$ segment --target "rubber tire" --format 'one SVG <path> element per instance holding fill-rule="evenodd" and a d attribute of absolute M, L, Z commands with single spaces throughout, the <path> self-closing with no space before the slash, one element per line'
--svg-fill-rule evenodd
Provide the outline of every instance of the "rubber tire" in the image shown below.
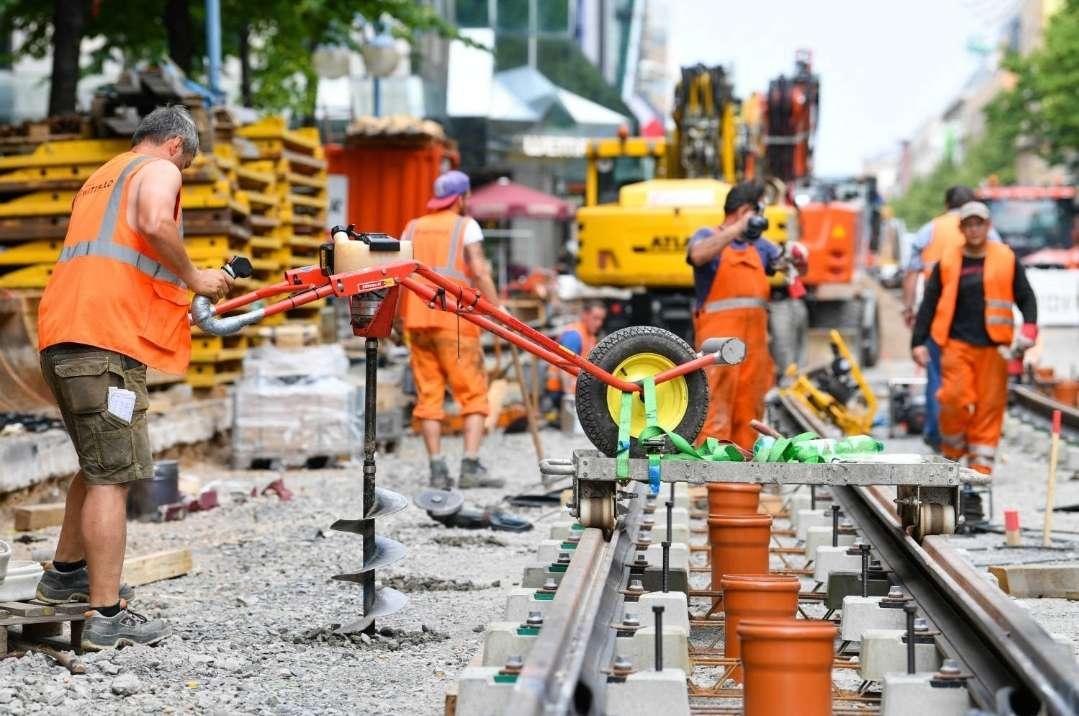
<path fill-rule="evenodd" d="M 689 344 L 671 332 L 654 326 L 633 326 L 616 331 L 605 338 L 589 353 L 588 360 L 610 374 L 627 358 L 640 353 L 654 353 L 670 359 L 676 366 L 696 358 L 696 354 Z M 616 455 L 618 442 L 618 424 L 611 416 L 607 404 L 607 384 L 583 370 L 578 377 L 576 391 L 576 407 L 579 420 L 585 434 L 595 447 L 608 456 Z M 690 400 L 685 414 L 677 427 L 672 431 L 692 443 L 702 430 L 707 414 L 709 399 L 708 381 L 702 368 L 685 376 Z M 634 457 L 643 457 L 643 452 L 637 445 L 636 438 L 631 438 L 630 454 Z"/>

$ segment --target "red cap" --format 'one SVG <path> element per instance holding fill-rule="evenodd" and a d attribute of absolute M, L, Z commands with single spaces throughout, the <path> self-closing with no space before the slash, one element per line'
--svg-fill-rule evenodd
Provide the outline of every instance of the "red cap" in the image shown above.
<path fill-rule="evenodd" d="M 1018 531 L 1020 528 L 1019 513 L 1017 509 L 1005 509 L 1004 514 L 1005 529 L 1008 531 Z"/>
<path fill-rule="evenodd" d="M 1059 436 L 1061 431 L 1062 413 L 1060 410 L 1054 410 L 1052 414 L 1052 434 Z"/>

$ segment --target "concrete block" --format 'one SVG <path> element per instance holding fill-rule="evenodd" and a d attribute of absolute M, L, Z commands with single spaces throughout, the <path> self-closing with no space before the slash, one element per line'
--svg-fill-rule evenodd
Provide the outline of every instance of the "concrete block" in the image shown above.
<path fill-rule="evenodd" d="M 814 573 L 813 577 L 815 581 L 826 584 L 830 573 L 837 571 L 852 571 L 859 572 L 861 568 L 861 554 L 847 555 L 848 546 L 833 547 L 829 544 L 817 548 L 815 555 Z"/>
<path fill-rule="evenodd" d="M 520 624 L 524 622 L 530 611 L 538 611 L 544 614 L 553 600 L 547 599 L 535 599 L 536 590 L 522 587 L 513 589 L 507 597 L 506 608 L 504 614 L 504 621 Z"/>
<path fill-rule="evenodd" d="M 549 539 L 558 540 L 564 540 L 571 535 L 579 535 L 583 532 L 583 528 L 578 529 L 574 529 L 575 525 L 579 526 L 575 520 L 565 520 L 551 525 L 549 535 Z"/>
<path fill-rule="evenodd" d="M 653 606 L 663 606 L 665 610 L 663 616 L 663 627 L 678 627 L 689 633 L 688 597 L 684 592 L 674 591 L 667 592 L 650 592 L 643 595 L 635 602 L 626 602 L 618 617 L 627 612 L 637 615 L 642 625 L 646 626 L 654 624 Z"/>
<path fill-rule="evenodd" d="M 689 544 L 690 529 L 688 525 L 674 523 L 672 526 L 673 543 Z M 654 544 L 666 541 L 666 524 L 656 525 L 652 530 L 648 531 Z"/>
<path fill-rule="evenodd" d="M 620 637 L 616 638 L 615 654 L 626 657 L 637 670 L 653 670 L 655 666 L 655 626 L 644 626 L 631 637 Z M 669 627 L 664 623 L 663 632 L 663 659 L 665 668 L 675 668 L 689 675 L 691 668 L 688 649 L 688 634 L 684 629 L 677 627 Z"/>
<path fill-rule="evenodd" d="M 784 505 L 788 512 L 792 527 L 796 527 L 798 511 L 811 508 L 811 497 L 807 487 L 796 491 L 788 495 L 784 501 Z"/>
<path fill-rule="evenodd" d="M 458 679 L 458 691 L 456 713 L 460 716 L 493 716 L 504 713 L 509 706 L 514 684 L 496 682 L 495 678 L 501 667 L 469 666 L 462 671 Z"/>
<path fill-rule="evenodd" d="M 686 673 L 680 669 L 666 668 L 661 671 L 638 671 L 628 676 L 624 682 L 612 682 L 607 685 L 605 713 L 610 714 L 664 714 L 664 716 L 686 716 L 690 714 Z"/>
<path fill-rule="evenodd" d="M 516 622 L 493 622 L 488 624 L 485 632 L 482 653 L 482 665 L 502 668 L 506 663 L 508 658 L 516 656 L 526 659 L 537 637 L 533 634 L 519 634 L 521 624 Z"/>
<path fill-rule="evenodd" d="M 907 646 L 903 640 L 905 630 L 895 629 L 867 629 L 862 636 L 860 649 L 859 672 L 862 679 L 868 681 L 881 681 L 886 673 L 893 672 L 899 673 L 907 671 Z M 915 664 L 917 672 L 935 672 L 940 668 L 941 660 L 934 644 L 915 643 Z"/>
<path fill-rule="evenodd" d="M 560 583 L 565 571 L 553 572 L 549 570 L 550 565 L 537 565 L 525 567 L 521 584 L 521 586 L 536 589 L 540 588 L 545 584 L 547 579 L 553 578 L 558 585 Z"/>
<path fill-rule="evenodd" d="M 831 546 L 832 542 L 832 527 L 813 526 L 807 530 L 805 542 L 805 555 L 806 559 L 815 559 L 816 552 L 816 548 L 820 546 Z M 855 542 L 856 535 L 840 533 L 838 537 L 838 544 L 841 546 L 849 546 Z"/>
<path fill-rule="evenodd" d="M 880 607 L 881 597 L 848 596 L 843 599 L 841 626 L 841 638 L 845 641 L 859 642 L 866 631 L 872 629 L 906 629 L 906 615 L 902 609 Z"/>
<path fill-rule="evenodd" d="M 904 673 L 886 673 L 882 682 L 881 716 L 909 716 L 909 714 L 920 714 L 924 716 L 964 716 L 970 708 L 968 691 L 964 688 L 936 688 L 930 685 L 933 673 L 918 673 L 911 675 Z"/>
<path fill-rule="evenodd" d="M 576 547 L 563 547 L 566 543 L 561 540 L 550 539 L 552 540 L 542 540 L 537 547 L 537 562 L 541 564 L 549 564 L 553 563 L 557 560 L 560 553 L 565 552 L 569 553 L 572 558 Z"/>
<path fill-rule="evenodd" d="M 669 552 L 669 566 L 671 570 L 688 570 L 689 562 L 689 548 L 687 544 L 683 543 L 672 543 Z M 662 545 L 654 541 L 645 551 L 646 557 L 650 566 L 662 567 Z"/>
<path fill-rule="evenodd" d="M 832 517 L 830 511 L 822 510 L 803 509 L 798 512 L 796 531 L 796 536 L 799 541 L 805 541 L 809 527 L 822 526 L 831 527 L 832 521 Z"/>

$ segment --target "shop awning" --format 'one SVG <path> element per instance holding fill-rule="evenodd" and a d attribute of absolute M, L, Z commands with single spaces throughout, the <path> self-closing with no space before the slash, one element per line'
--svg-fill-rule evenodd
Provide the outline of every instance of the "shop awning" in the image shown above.
<path fill-rule="evenodd" d="M 574 212 L 573 207 L 568 203 L 556 197 L 520 184 L 514 183 L 505 177 L 486 185 L 474 191 L 468 201 L 468 214 L 479 220 L 491 220 L 515 218 L 525 218 L 562 220 L 570 218 Z"/>

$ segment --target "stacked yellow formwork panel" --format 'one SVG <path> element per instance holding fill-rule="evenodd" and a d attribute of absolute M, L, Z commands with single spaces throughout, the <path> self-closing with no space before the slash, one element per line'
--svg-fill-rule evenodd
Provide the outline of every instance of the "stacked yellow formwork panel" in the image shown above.
<path fill-rule="evenodd" d="M 277 254 L 283 261 L 282 269 L 318 264 L 318 248 L 325 240 L 327 197 L 327 164 L 317 129 L 311 127 L 290 130 L 282 117 L 269 117 L 236 130 L 236 134 L 253 144 L 258 149 L 259 159 L 246 165 L 274 178 L 272 186 L 265 192 L 277 198 L 277 222 L 275 237 L 281 240 L 287 250 Z M 286 322 L 319 323 L 323 300 L 286 312 Z"/>

